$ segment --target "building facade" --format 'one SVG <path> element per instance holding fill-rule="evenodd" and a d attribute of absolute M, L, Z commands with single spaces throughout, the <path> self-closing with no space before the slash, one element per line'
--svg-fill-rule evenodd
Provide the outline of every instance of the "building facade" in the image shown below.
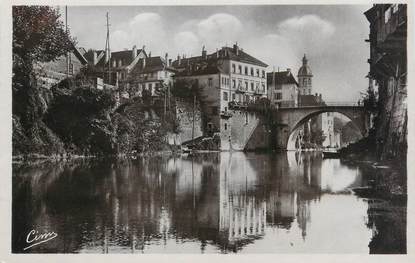
<path fill-rule="evenodd" d="M 407 147 L 407 124 L 408 120 L 407 107 L 407 4 L 376 4 L 364 13 L 370 24 L 370 30 L 369 39 L 365 41 L 370 42 L 370 57 L 367 62 L 370 64 L 369 81 L 369 90 L 376 86 L 379 94 L 377 112 L 377 117 L 375 122 L 377 153 L 379 159 L 406 157 Z"/>
<path fill-rule="evenodd" d="M 261 61 L 244 52 L 236 43 L 232 48 L 228 47 L 224 47 L 209 55 L 203 47 L 201 56 L 186 58 L 179 58 L 171 64 L 177 71 L 175 78 L 176 83 L 183 81 L 196 83 L 199 91 L 203 106 L 203 110 L 205 117 L 204 134 L 210 136 L 215 133 L 219 133 L 221 137 L 221 149 L 232 149 L 232 147 L 243 147 L 240 145 L 246 145 L 249 136 L 259 123 L 259 119 L 251 114 L 238 112 L 239 116 L 232 116 L 236 113 L 230 110 L 241 109 L 261 98 L 266 98 L 267 94 L 266 76 L 265 71 L 267 65 Z M 238 136 L 236 129 L 242 130 L 245 136 Z M 237 137 L 239 137 L 238 143 L 234 143 Z"/>
<path fill-rule="evenodd" d="M 137 96 L 142 97 L 144 93 L 152 97 L 156 97 L 160 95 L 163 89 L 167 89 L 167 87 L 171 87 L 175 70 L 171 66 L 171 60 L 169 64 L 168 55 L 167 53 L 164 58 L 159 56 L 153 57 L 147 56 L 149 57 L 140 58 L 136 66 L 130 73 L 128 78 L 126 80 L 127 89 L 131 97 Z"/>
<path fill-rule="evenodd" d="M 290 69 L 285 70 L 287 71 L 275 72 L 267 73 L 267 80 L 268 98 L 271 104 L 278 107 L 298 107 L 298 84 Z"/>

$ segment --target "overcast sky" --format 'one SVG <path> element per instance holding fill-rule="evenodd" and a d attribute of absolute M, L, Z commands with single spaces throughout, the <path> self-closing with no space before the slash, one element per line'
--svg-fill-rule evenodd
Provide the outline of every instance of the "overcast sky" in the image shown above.
<path fill-rule="evenodd" d="M 72 35 L 77 38 L 78 45 L 87 48 L 104 49 L 106 36 L 105 15 L 108 10 L 110 17 L 110 42 L 112 51 L 130 49 L 135 44 L 139 49 L 145 44 L 147 52 L 151 50 L 152 56 L 163 55 L 168 52 L 170 58 L 176 58 L 178 54 L 200 55 L 203 44 L 210 53 L 225 45 L 231 46 L 235 41 L 248 53 L 260 59 L 269 65 L 269 71 L 280 69 L 291 68 L 296 76 L 302 57 L 306 52 L 314 76 L 313 92 L 322 93 L 325 101 L 350 101 L 359 99 L 359 93 L 367 88 L 367 82 L 369 46 L 364 40 L 368 38 L 369 25 L 363 14 L 370 6 L 355 5 L 315 6 L 290 6 L 274 5 L 272 6 L 158 6 L 80 7 L 68 7 L 68 22 Z"/>

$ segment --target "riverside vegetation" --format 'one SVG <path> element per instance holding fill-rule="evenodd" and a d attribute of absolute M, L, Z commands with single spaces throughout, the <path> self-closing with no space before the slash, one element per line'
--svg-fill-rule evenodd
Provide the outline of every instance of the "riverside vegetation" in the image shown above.
<path fill-rule="evenodd" d="M 177 132 L 178 128 L 175 118 L 171 112 L 164 113 L 160 103 L 143 99 L 130 100 L 116 108 L 116 98 L 115 92 L 95 89 L 93 83 L 82 73 L 72 78 L 65 79 L 50 89 L 38 86 L 36 81 L 37 75 L 34 69 L 34 64 L 49 62 L 63 56 L 74 46 L 76 41 L 70 37 L 69 31 L 64 29 L 63 23 L 59 20 L 60 14 L 54 9 L 47 6 L 18 6 L 13 8 L 13 64 L 12 95 L 13 157 L 19 159 L 30 157 L 61 157 L 75 155 L 94 156 L 115 155 L 164 150 L 168 149 L 165 138 L 168 131 Z"/>

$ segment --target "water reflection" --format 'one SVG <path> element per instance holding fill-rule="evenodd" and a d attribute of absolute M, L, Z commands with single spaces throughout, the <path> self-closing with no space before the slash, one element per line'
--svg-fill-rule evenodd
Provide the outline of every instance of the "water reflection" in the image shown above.
<path fill-rule="evenodd" d="M 366 184 L 358 168 L 346 166 L 335 159 L 323 160 L 320 154 L 292 152 L 277 154 L 231 153 L 213 153 L 182 157 L 153 157 L 132 161 L 102 162 L 82 161 L 70 164 L 48 165 L 37 167 L 14 167 L 13 186 L 13 252 L 84 253 L 177 253 L 278 252 L 282 253 L 303 252 L 357 252 L 369 253 L 368 245 L 373 234 L 367 222 L 368 203 L 350 193 L 349 188 Z M 59 235 L 56 239 L 24 251 L 26 235 L 32 228 L 42 232 L 53 231 Z"/>

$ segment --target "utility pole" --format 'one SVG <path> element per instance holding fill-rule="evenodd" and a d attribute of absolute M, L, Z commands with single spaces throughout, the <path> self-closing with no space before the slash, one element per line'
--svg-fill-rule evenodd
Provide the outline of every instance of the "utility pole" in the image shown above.
<path fill-rule="evenodd" d="M 108 84 L 111 84 L 111 63 L 110 57 L 111 59 L 110 46 L 110 40 L 109 25 L 110 27 L 109 20 L 109 14 L 107 11 L 106 16 L 106 22 L 107 32 L 105 49 L 106 55 L 106 61 L 108 64 Z"/>
<path fill-rule="evenodd" d="M 68 15 L 67 17 L 68 11 L 67 6 L 65 6 L 65 31 L 68 38 Z M 66 76 L 68 79 L 69 75 L 69 51 L 67 51 L 66 54 Z"/>
<path fill-rule="evenodd" d="M 194 93 L 193 98 L 193 116 L 192 131 L 192 139 L 194 145 L 194 138 L 195 122 L 195 112 L 196 100 L 196 96 Z"/>

